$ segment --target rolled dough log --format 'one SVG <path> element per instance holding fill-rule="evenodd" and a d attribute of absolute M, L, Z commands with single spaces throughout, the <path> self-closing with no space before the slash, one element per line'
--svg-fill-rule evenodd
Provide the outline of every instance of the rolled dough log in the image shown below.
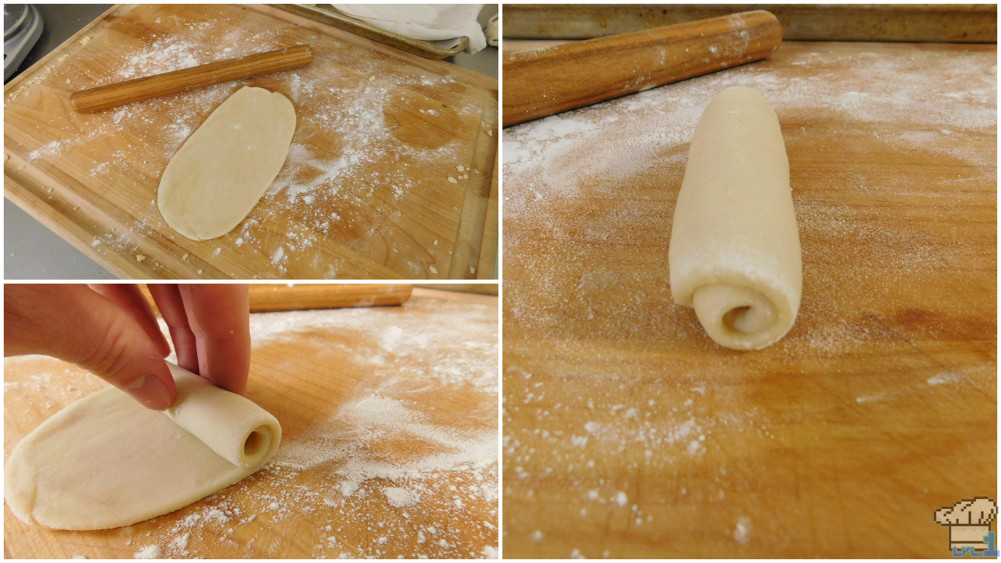
<path fill-rule="evenodd" d="M 158 206 L 167 224 L 186 237 L 196 240 L 206 240 L 224 235 L 238 225 L 250 212 L 277 176 L 287 156 L 296 123 L 294 106 L 284 95 L 255 87 L 244 87 L 223 102 L 185 142 L 168 164 L 161 178 L 158 193 Z"/>
<path fill-rule="evenodd" d="M 15 447 L 5 466 L 4 494 L 11 511 L 21 520 L 55 529 L 82 530 L 102 529 L 128 525 L 179 509 L 226 487 L 257 471 L 273 456 L 280 442 L 281 428 L 276 418 L 248 399 L 213 386 L 204 379 L 169 363 L 179 392 L 173 407 L 164 413 L 145 408 L 119 389 L 109 388 L 79 400 L 42 423 Z"/>
<path fill-rule="evenodd" d="M 781 338 L 792 328 L 800 303 L 802 287 L 801 251 L 789 180 L 789 165 L 778 120 L 767 100 L 753 88 L 737 87 L 725 90 L 711 101 L 697 124 L 691 145 L 687 167 L 675 210 L 669 252 L 670 284 L 675 302 L 695 309 L 696 315 L 710 337 L 724 347 L 744 350 L 765 348 Z"/>

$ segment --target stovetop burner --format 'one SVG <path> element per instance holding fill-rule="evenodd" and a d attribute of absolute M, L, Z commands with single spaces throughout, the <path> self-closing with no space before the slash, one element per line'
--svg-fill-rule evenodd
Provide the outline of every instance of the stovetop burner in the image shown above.
<path fill-rule="evenodd" d="M 38 39 L 42 32 L 43 24 L 40 14 L 32 5 L 4 5 L 4 82 L 12 76 Z"/>

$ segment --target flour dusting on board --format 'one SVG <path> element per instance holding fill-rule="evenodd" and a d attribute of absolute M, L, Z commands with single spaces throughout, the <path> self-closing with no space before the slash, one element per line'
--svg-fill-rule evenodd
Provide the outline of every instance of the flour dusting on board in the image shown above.
<path fill-rule="evenodd" d="M 158 559 L 162 557 L 162 551 L 160 547 L 156 545 L 147 545 L 134 554 L 134 559 Z"/>
<path fill-rule="evenodd" d="M 752 64 L 696 78 L 507 129 L 504 148 L 504 176 L 518 181 L 518 189 L 505 193 L 505 214 L 517 217 L 541 208 L 530 205 L 539 195 L 536 189 L 544 187 L 548 196 L 573 197 L 575 186 L 585 179 L 620 180 L 654 166 L 678 162 L 683 165 L 694 126 L 712 95 L 730 86 L 748 86 L 763 93 L 780 117 L 814 111 L 814 119 L 839 119 L 849 131 L 851 122 L 886 123 L 903 120 L 915 126 L 904 140 L 916 151 L 963 150 L 949 142 L 950 131 L 960 129 L 990 132 L 996 125 L 996 76 L 980 72 L 993 53 L 973 52 L 962 55 L 911 48 L 899 52 L 799 53 L 792 63 L 810 70 L 798 76 L 776 76 L 765 63 Z M 851 58 L 851 65 L 860 69 L 854 77 L 853 91 L 845 91 L 826 68 L 836 57 Z M 969 150 L 956 154 L 971 163 L 986 163 L 990 155 Z M 927 68 L 938 68 L 936 81 L 929 84 Z M 970 75 L 977 77 L 972 85 L 967 80 Z"/>
<path fill-rule="evenodd" d="M 617 540 L 627 533 L 644 547 L 691 526 L 704 545 L 719 543 L 733 551 L 757 544 L 765 536 L 757 513 L 744 513 L 727 497 L 763 481 L 744 457 L 761 451 L 770 461 L 797 439 L 788 431 L 805 421 L 796 393 L 827 395 L 832 424 L 886 411 L 887 405 L 939 400 L 943 391 L 961 388 L 964 378 L 934 364 L 887 374 L 868 373 L 857 364 L 880 345 L 909 350 L 910 340 L 968 333 L 968 308 L 910 323 L 889 316 L 883 303 L 935 281 L 937 295 L 961 290 L 929 278 L 944 264 L 994 271 L 996 255 L 977 256 L 964 226 L 973 211 L 996 208 L 996 52 L 977 48 L 942 51 L 911 45 L 880 45 L 879 53 L 864 44 L 795 44 L 783 45 L 770 60 L 688 80 L 504 129 L 504 160 L 504 488 L 518 503 L 562 504 L 559 521 L 505 511 L 506 537 L 514 546 L 529 546 L 580 529 L 579 544 L 549 555 L 567 557 L 621 557 L 628 547 Z M 768 352 L 789 362 L 779 369 L 760 356 L 718 353 L 691 311 L 672 303 L 667 260 L 674 200 L 683 177 L 690 142 L 697 120 L 713 95 L 731 86 L 753 87 L 770 101 L 784 127 L 804 257 L 803 304 L 794 330 Z M 886 224 L 886 209 L 895 204 L 904 209 L 936 209 L 949 229 L 902 228 Z M 821 444 L 827 418 L 810 415 Z M 708 506 L 712 523 L 690 519 Z M 540 483 L 560 483 L 560 494 L 543 490 Z M 615 536 L 614 548 L 599 547 L 603 538 Z M 973 369 L 994 372 L 994 363 L 983 362 Z M 836 162 L 822 162 L 817 154 L 836 154 Z M 766 399 L 777 388 L 785 391 L 777 400 Z M 817 142 L 837 150 L 817 151 Z M 879 167 L 894 164 L 894 174 Z"/>
<path fill-rule="evenodd" d="M 742 66 L 508 128 L 504 139 L 504 200 L 506 269 L 513 274 L 506 301 L 513 322 L 527 329 L 567 333 L 560 298 L 574 292 L 586 319 L 611 334 L 657 333 L 684 340 L 702 329 L 668 298 L 666 257 L 652 256 L 637 244 L 668 247 L 673 198 L 683 176 L 689 142 L 699 116 L 712 96 L 730 86 L 749 86 L 761 92 L 773 106 L 781 122 L 806 124 L 782 131 L 791 154 L 818 135 L 843 149 L 844 161 L 828 189 L 851 193 L 863 202 L 906 197 L 920 205 L 944 205 L 946 200 L 972 204 L 983 199 L 966 188 L 969 182 L 996 183 L 996 152 L 992 144 L 963 142 L 968 137 L 996 136 L 996 75 L 982 70 L 994 68 L 994 53 L 988 51 L 942 52 L 911 46 L 883 46 L 883 52 L 867 52 L 865 45 L 833 51 L 782 48 L 772 56 L 787 66 L 776 71 L 769 61 Z M 805 259 L 803 296 L 815 295 L 827 287 L 865 284 L 868 269 L 878 267 L 902 283 L 917 271 L 940 264 L 947 251 L 944 242 L 922 232 L 887 229 L 877 214 L 859 214 L 859 209 L 816 194 L 796 192 L 797 175 L 814 171 L 813 164 L 792 160 L 794 198 Z M 826 317 L 821 331 L 812 334 L 823 353 L 838 354 L 844 341 L 866 341 L 875 335 L 817 308 L 816 300 L 805 297 L 799 322 Z M 942 187 L 932 187 L 912 174 L 873 174 L 870 163 L 872 142 L 878 143 L 884 159 L 926 166 L 956 167 L 957 174 L 941 176 Z M 855 269 L 814 268 L 814 264 L 843 261 L 846 241 L 853 241 Z M 848 89 L 838 69 L 857 68 Z M 648 324 L 633 330 L 622 319 L 639 319 Z M 631 282 L 636 291 L 618 293 L 615 286 Z M 889 294 L 896 290 L 890 284 L 874 289 Z M 627 263 L 632 269 L 610 267 L 615 263 Z"/>
<path fill-rule="evenodd" d="M 141 196 L 143 202 L 125 210 L 129 235 L 122 245 L 95 236 L 90 247 L 107 254 L 138 254 L 139 234 L 162 232 L 182 245 L 188 242 L 165 226 L 154 202 L 159 176 L 172 156 L 212 110 L 238 89 L 251 83 L 285 94 L 295 103 L 298 121 L 291 150 L 279 176 L 249 217 L 229 237 L 242 243 L 224 246 L 222 256 L 202 255 L 200 248 L 192 248 L 190 263 L 245 263 L 248 251 L 262 268 L 242 275 L 256 277 L 357 277 L 358 262 L 320 250 L 326 240 L 338 240 L 365 259 L 386 260 L 403 277 L 425 278 L 432 267 L 450 262 L 451 248 L 425 250 L 412 243 L 415 239 L 449 236 L 450 232 L 428 235 L 422 216 L 406 218 L 398 209 L 416 197 L 434 201 L 432 212 L 458 218 L 465 186 L 448 184 L 447 171 L 472 162 L 470 140 L 454 133 L 462 129 L 473 133 L 480 124 L 481 103 L 470 96 L 451 96 L 457 81 L 439 71 L 426 73 L 416 66 L 389 62 L 385 56 L 348 43 L 331 41 L 292 24 L 250 25 L 226 8 L 207 21 L 198 20 L 198 11 L 186 11 L 181 17 L 162 7 L 141 6 L 128 14 L 160 14 L 157 22 L 142 25 L 145 35 L 110 57 L 81 47 L 75 56 L 11 95 L 12 100 L 39 84 L 72 90 L 97 86 L 92 75 L 80 72 L 73 61 L 98 56 L 106 59 L 92 65 L 105 69 L 102 82 L 118 82 L 277 49 L 298 42 L 313 42 L 317 57 L 305 67 L 128 105 L 93 114 L 74 114 L 71 119 L 47 124 L 67 140 L 44 144 L 26 154 L 29 162 L 70 155 L 95 182 L 115 182 L 117 190 Z M 400 115 L 408 114 L 417 106 L 428 133 L 402 138 L 395 133 Z M 448 115 L 423 105 L 444 105 L 448 99 Z M 269 227 L 271 217 L 282 218 L 281 228 Z M 434 136 L 443 129 L 450 132 L 438 140 Z M 110 145 L 110 153 L 94 149 Z"/>
<path fill-rule="evenodd" d="M 496 516 L 498 451 L 495 421 L 478 431 L 434 422 L 440 416 L 422 406 L 421 395 L 426 392 L 449 393 L 451 388 L 489 400 L 497 394 L 497 363 L 496 318 L 479 307 L 434 300 L 409 302 L 401 309 L 346 309 L 330 312 L 308 311 L 255 315 L 251 328 L 256 348 L 292 340 L 339 347 L 337 335 L 358 334 L 364 337 L 350 342 L 371 342 L 370 346 L 337 349 L 375 383 L 368 391 L 342 403 L 326 421 L 318 421 L 304 434 L 288 435 L 268 469 L 278 479 L 293 483 L 301 472 L 326 476 L 307 488 L 288 487 L 263 495 L 273 519 L 291 518 L 305 510 L 330 515 L 331 532 L 315 549 L 328 556 L 386 556 L 392 554 L 467 557 L 481 557 L 484 546 L 473 547 L 449 535 L 449 518 L 461 516 L 471 502 L 495 507 L 485 513 Z M 415 514 L 450 514 L 439 523 L 417 525 Z M 387 454 L 386 444 L 409 443 L 411 452 L 403 457 Z M 491 535 L 494 524 L 475 522 L 475 527 L 485 526 Z M 370 532 L 359 542 L 357 532 L 361 527 Z M 422 358 L 428 367 L 417 370 Z M 416 551 L 407 552 L 405 545 L 415 546 Z"/>
<path fill-rule="evenodd" d="M 258 363 L 252 362 L 251 393 L 255 367 L 271 361 L 271 370 L 310 371 L 317 378 L 342 378 L 324 413 L 302 410 L 294 395 L 312 392 L 290 383 L 291 408 L 277 413 L 283 424 L 283 440 L 275 457 L 266 467 L 240 483 L 173 513 L 120 529 L 124 556 L 207 557 L 223 552 L 238 557 L 284 557 L 292 550 L 308 558 L 383 557 L 430 558 L 496 558 L 498 539 L 498 458 L 497 409 L 498 323 L 496 305 L 415 296 L 403 306 L 251 314 L 252 340 Z M 52 411 L 103 386 L 79 369 L 48 357 L 5 358 L 6 371 L 33 374 L 4 384 L 6 398 L 56 393 Z M 300 352 L 286 352 L 291 344 Z"/>

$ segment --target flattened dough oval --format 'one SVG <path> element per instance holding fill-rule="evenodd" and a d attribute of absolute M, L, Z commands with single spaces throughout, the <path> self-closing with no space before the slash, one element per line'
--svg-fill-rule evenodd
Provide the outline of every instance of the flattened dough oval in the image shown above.
<path fill-rule="evenodd" d="M 158 191 L 158 207 L 168 225 L 186 237 L 196 240 L 206 240 L 224 235 L 238 225 L 250 212 L 277 176 L 287 156 L 296 124 L 295 110 L 292 104 L 284 95 L 256 87 L 244 87 L 224 101 L 185 142 L 168 164 L 161 178 Z"/>
<path fill-rule="evenodd" d="M 712 340 L 725 347 L 744 350 L 765 348 L 783 337 L 793 325 L 800 305 L 802 286 L 801 251 L 789 180 L 789 165 L 778 119 L 767 100 L 754 89 L 738 87 L 723 91 L 710 102 L 698 123 L 691 143 L 689 157 L 674 216 L 669 252 L 670 286 L 675 302 L 695 309 L 699 320 Z"/>
<path fill-rule="evenodd" d="M 110 387 L 79 400 L 47 419 L 16 445 L 5 465 L 4 496 L 14 515 L 23 521 L 57 529 L 78 530 L 104 529 L 128 525 L 179 509 L 237 482 L 261 468 L 275 453 L 281 440 L 281 428 L 276 418 L 247 398 L 219 389 L 181 368 L 168 364 L 178 386 L 178 400 L 164 413 L 145 408 L 121 390 Z"/>

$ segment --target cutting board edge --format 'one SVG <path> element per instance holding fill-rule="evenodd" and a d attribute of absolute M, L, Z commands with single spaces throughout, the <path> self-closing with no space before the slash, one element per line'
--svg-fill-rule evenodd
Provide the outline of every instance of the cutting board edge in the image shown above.
<path fill-rule="evenodd" d="M 123 267 L 118 261 L 110 260 L 92 246 L 82 241 L 87 238 L 93 239 L 94 234 L 82 226 L 89 223 L 81 213 L 53 213 L 51 217 L 40 210 L 52 210 L 50 206 L 29 187 L 15 179 L 4 169 L 5 197 L 26 213 L 90 259 L 120 279 L 170 279 L 156 275 L 141 266 L 141 262 L 137 261 L 137 268 Z M 137 251 L 133 256 L 143 254 L 140 247 L 134 244 Z M 34 200 L 42 204 L 36 206 L 30 205 Z M 130 244 L 135 242 L 130 238 Z"/>
<path fill-rule="evenodd" d="M 480 115 L 480 125 L 472 158 L 472 167 L 480 173 L 471 177 L 465 192 L 454 244 L 454 251 L 450 264 L 448 277 L 454 279 L 474 279 L 478 277 L 478 268 L 480 261 L 480 254 L 486 234 L 485 228 L 488 223 L 487 215 L 490 208 L 490 201 L 499 153 L 497 138 L 500 123 L 498 106 L 489 103 L 492 94 L 486 92 L 487 102 L 481 105 L 483 109 Z"/>

